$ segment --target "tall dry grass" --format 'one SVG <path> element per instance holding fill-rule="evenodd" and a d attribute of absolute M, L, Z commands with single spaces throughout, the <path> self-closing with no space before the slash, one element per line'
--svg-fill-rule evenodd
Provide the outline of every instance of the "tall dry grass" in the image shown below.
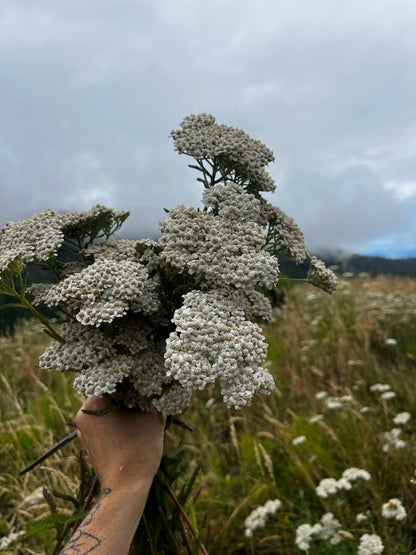
<path fill-rule="evenodd" d="M 194 433 L 176 427 L 167 431 L 167 448 L 189 463 L 190 470 L 200 468 L 190 499 L 185 507 L 195 528 L 203 530 L 203 543 L 211 554 L 298 553 L 295 543 L 296 528 L 303 523 L 316 524 L 324 513 L 331 512 L 340 521 L 343 541 L 335 547 L 327 540 L 312 540 L 310 553 L 356 553 L 360 536 L 365 533 L 377 533 L 383 540 L 386 553 L 408 554 L 415 548 L 414 527 L 416 492 L 415 478 L 416 356 L 416 280 L 381 277 L 340 281 L 339 291 L 330 297 L 305 285 L 286 289 L 285 306 L 275 310 L 273 323 L 264 328 L 269 346 L 268 365 L 275 378 L 277 389 L 270 397 L 256 400 L 252 407 L 237 411 L 229 410 L 221 403 L 218 389 L 203 391 L 181 417 L 195 429 Z M 31 520 L 47 515 L 51 510 L 40 487 L 75 497 L 79 483 L 76 442 L 55 455 L 40 468 L 19 479 L 20 469 L 68 432 L 80 401 L 72 392 L 69 375 L 41 373 L 35 363 L 46 342 L 33 322 L 19 330 L 15 337 L 0 339 L 1 397 L 0 457 L 1 533 L 26 530 Z M 371 473 L 371 481 L 358 483 L 349 491 L 342 491 L 326 499 L 316 496 L 316 487 L 322 479 L 332 477 L 338 479 L 346 468 L 360 467 Z M 244 521 L 253 509 L 276 497 L 282 501 L 282 508 L 249 538 L 244 535 Z M 383 451 L 386 440 L 383 434 L 395 427 L 393 417 L 404 410 L 414 416 L 402 429 L 401 436 L 404 446 Z M 20 542 L 22 553 L 48 553 L 56 533 L 52 530 L 36 534 Z M 382 505 L 391 498 L 400 498 L 407 511 L 407 518 L 400 522 L 382 517 Z M 388 384 L 395 397 L 387 400 L 369 388 L 376 383 Z M 74 509 L 70 501 L 57 498 L 57 511 L 69 513 Z M 368 519 L 357 523 L 356 514 L 368 512 Z M 305 435 L 303 443 L 294 444 L 293 440 Z M 329 398 L 340 407 L 330 409 Z M 177 489 L 187 482 L 178 480 Z M 320 398 L 319 392 L 326 392 L 326 398 Z"/>

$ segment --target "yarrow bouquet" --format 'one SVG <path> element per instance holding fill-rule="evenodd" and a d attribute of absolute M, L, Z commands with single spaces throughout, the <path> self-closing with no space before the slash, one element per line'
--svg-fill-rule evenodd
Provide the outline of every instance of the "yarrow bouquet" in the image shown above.
<path fill-rule="evenodd" d="M 160 237 L 157 241 L 148 239 L 132 240 L 112 238 L 130 213 L 98 205 L 87 211 L 61 214 L 49 209 L 26 220 L 7 223 L 1 231 L 0 255 L 1 293 L 14 297 L 40 319 L 52 341 L 40 358 L 40 368 L 75 373 L 74 388 L 85 395 L 107 396 L 115 405 L 163 412 L 168 415 L 177 415 L 188 405 L 193 392 L 218 383 L 226 406 L 237 408 L 250 403 L 254 395 L 270 394 L 274 387 L 273 377 L 263 365 L 268 348 L 258 322 L 271 320 L 272 307 L 267 293 L 276 287 L 279 277 L 278 257 L 282 255 L 300 263 L 310 258 L 308 281 L 331 293 L 336 287 L 336 277 L 322 262 L 307 253 L 302 233 L 292 218 L 263 198 L 261 193 L 274 191 L 276 184 L 264 168 L 275 159 L 271 150 L 239 129 L 217 124 L 213 115 L 201 114 L 185 117 L 179 129 L 171 132 L 176 151 L 194 159 L 190 167 L 196 170 L 203 187 L 202 208 L 179 206 L 167 211 L 167 218 L 159 223 Z M 29 284 L 28 271 L 32 265 L 45 270 L 45 281 Z M 57 329 L 43 314 L 42 307 L 51 307 L 63 322 Z"/>

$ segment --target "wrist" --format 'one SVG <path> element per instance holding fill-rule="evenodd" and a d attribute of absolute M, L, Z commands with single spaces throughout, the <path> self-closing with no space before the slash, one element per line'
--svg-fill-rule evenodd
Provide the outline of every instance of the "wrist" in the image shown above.
<path fill-rule="evenodd" d="M 150 474 L 132 478 L 131 476 L 125 476 L 121 475 L 101 480 L 101 487 L 102 491 L 109 490 L 114 494 L 129 497 L 143 494 L 143 492 L 149 491 L 153 481 L 154 476 Z"/>

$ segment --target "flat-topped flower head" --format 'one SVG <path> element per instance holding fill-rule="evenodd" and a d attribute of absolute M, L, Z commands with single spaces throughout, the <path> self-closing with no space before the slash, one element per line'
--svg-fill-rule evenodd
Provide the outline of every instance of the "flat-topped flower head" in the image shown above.
<path fill-rule="evenodd" d="M 407 513 L 400 499 L 396 498 L 392 498 L 386 503 L 382 504 L 382 516 L 388 519 L 394 519 L 399 521 L 406 519 Z"/>
<path fill-rule="evenodd" d="M 226 219 L 208 212 L 202 212 L 194 208 L 187 208 L 180 206 L 171 210 L 169 214 L 170 218 L 159 223 L 162 234 L 158 243 L 164 248 L 160 255 L 165 262 L 181 271 L 186 271 L 191 274 L 203 274 L 207 283 L 215 287 L 230 286 L 252 289 L 256 284 L 270 289 L 276 285 L 278 277 L 278 263 L 277 259 L 261 249 L 265 238 L 257 225 L 243 221 Z"/>
<path fill-rule="evenodd" d="M 204 113 L 205 114 L 186 116 L 180 125 L 180 129 L 171 131 L 171 135 L 174 140 L 174 149 L 180 154 L 186 154 L 198 160 L 214 160 L 223 165 L 223 172 L 232 173 L 231 179 L 237 176 L 247 183 L 248 188 L 252 191 L 273 191 L 275 187 L 273 180 L 264 168 L 274 160 L 273 152 L 258 140 L 253 139 L 246 133 L 240 129 L 224 125 L 217 124 L 214 117 Z"/>
<path fill-rule="evenodd" d="M 357 555 L 380 555 L 384 550 L 384 545 L 379 535 L 373 534 L 363 534 L 360 538 L 360 543 L 358 548 Z"/>
<path fill-rule="evenodd" d="M 61 215 L 62 229 L 67 239 L 76 238 L 80 236 L 105 237 L 107 238 L 118 229 L 127 218 L 131 212 L 124 210 L 117 210 L 98 204 L 85 211 L 72 211 Z"/>
<path fill-rule="evenodd" d="M 25 220 L 21 220 L 16 222 L 8 222 L 0 231 L 0 272 L 4 271 L 9 265 L 14 260 L 21 254 L 24 265 L 35 261 L 44 262 L 56 256 L 57 251 L 64 241 L 64 235 L 62 229 L 62 220 L 60 215 L 52 210 L 48 209 Z"/>
<path fill-rule="evenodd" d="M 259 507 L 252 511 L 250 515 L 246 518 L 244 523 L 245 527 L 245 537 L 253 537 L 253 531 L 259 528 L 263 528 L 265 525 L 268 518 L 279 510 L 282 504 L 282 502 L 278 499 L 276 499 L 267 501 L 264 505 Z"/>
<path fill-rule="evenodd" d="M 221 390 L 225 404 L 236 407 L 249 404 L 254 394 L 269 394 L 274 388 L 274 382 L 268 371 L 259 365 L 266 359 L 267 346 L 259 326 L 247 320 L 241 302 L 241 296 L 236 290 L 214 289 L 208 292 L 193 291 L 185 295 L 182 307 L 176 310 L 173 320 L 177 330 L 171 333 L 166 343 L 165 363 L 168 375 L 173 377 L 184 387 L 190 390 L 204 389 L 208 385 L 214 384 L 217 378 L 221 381 Z"/>
<path fill-rule="evenodd" d="M 308 276 L 308 280 L 314 285 L 320 288 L 329 293 L 331 293 L 335 291 L 337 283 L 337 279 L 335 273 L 330 269 L 325 266 L 324 262 L 320 260 L 314 256 L 311 258 Z"/>
<path fill-rule="evenodd" d="M 48 306 L 68 305 L 76 314 L 77 320 L 83 324 L 99 326 L 103 323 L 110 323 L 115 319 L 126 315 L 129 310 L 134 312 L 141 311 L 145 314 L 149 314 L 158 310 L 159 303 L 156 291 L 156 285 L 149 277 L 147 272 L 142 264 L 128 260 L 118 261 L 105 258 L 100 258 L 80 272 L 69 276 L 56 284 L 51 285 L 40 300 Z"/>
<path fill-rule="evenodd" d="M 261 213 L 259 223 L 264 226 L 269 226 L 265 249 L 276 255 L 283 254 L 290 258 L 298 264 L 304 262 L 309 256 L 305 246 L 304 235 L 293 219 L 278 207 L 264 201 L 261 205 Z"/>

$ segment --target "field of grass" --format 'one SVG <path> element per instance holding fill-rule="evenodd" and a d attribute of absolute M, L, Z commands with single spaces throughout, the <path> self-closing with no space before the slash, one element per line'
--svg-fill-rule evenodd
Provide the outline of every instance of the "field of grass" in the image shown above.
<path fill-rule="evenodd" d="M 178 427 L 168 428 L 166 448 L 188 463 L 189 473 L 200 468 L 185 508 L 208 553 L 217 554 L 373 553 L 358 550 L 362 534 L 378 534 L 384 546 L 383 554 L 416 554 L 416 280 L 360 277 L 341 281 L 336 294 L 329 296 L 308 286 L 300 285 L 285 289 L 285 306 L 274 310 L 274 321 L 264 328 L 269 346 L 268 362 L 278 388 L 270 397 L 256 400 L 253 406 L 237 411 L 225 408 L 216 389 L 201 392 L 181 418 L 194 429 L 194 433 Z M 79 446 L 75 440 L 33 471 L 19 478 L 20 470 L 73 429 L 73 419 L 82 400 L 72 392 L 70 375 L 40 371 L 35 365 L 48 340 L 34 321 L 29 321 L 11 338 L 0 338 L 0 551 L 7 553 L 51 553 L 64 524 L 60 523 L 16 540 L 7 548 L 6 536 L 33 528 L 33 522 L 53 514 L 71 515 L 77 507 L 80 487 L 85 488 L 92 476 L 79 459 Z M 246 536 L 245 521 L 253 510 L 276 498 L 282 504 Z M 333 531 L 325 524 L 321 532 L 308 535 L 302 547 L 299 527 L 306 524 L 314 527 L 328 512 L 332 514 Z M 350 482 L 351 488 L 339 481 L 345 469 L 362 469 L 370 474 Z M 319 496 L 329 477 L 337 492 Z M 180 476 L 173 485 L 176 492 L 185 484 Z M 390 499 L 400 500 L 407 514 L 395 512 L 399 503 Z"/>

